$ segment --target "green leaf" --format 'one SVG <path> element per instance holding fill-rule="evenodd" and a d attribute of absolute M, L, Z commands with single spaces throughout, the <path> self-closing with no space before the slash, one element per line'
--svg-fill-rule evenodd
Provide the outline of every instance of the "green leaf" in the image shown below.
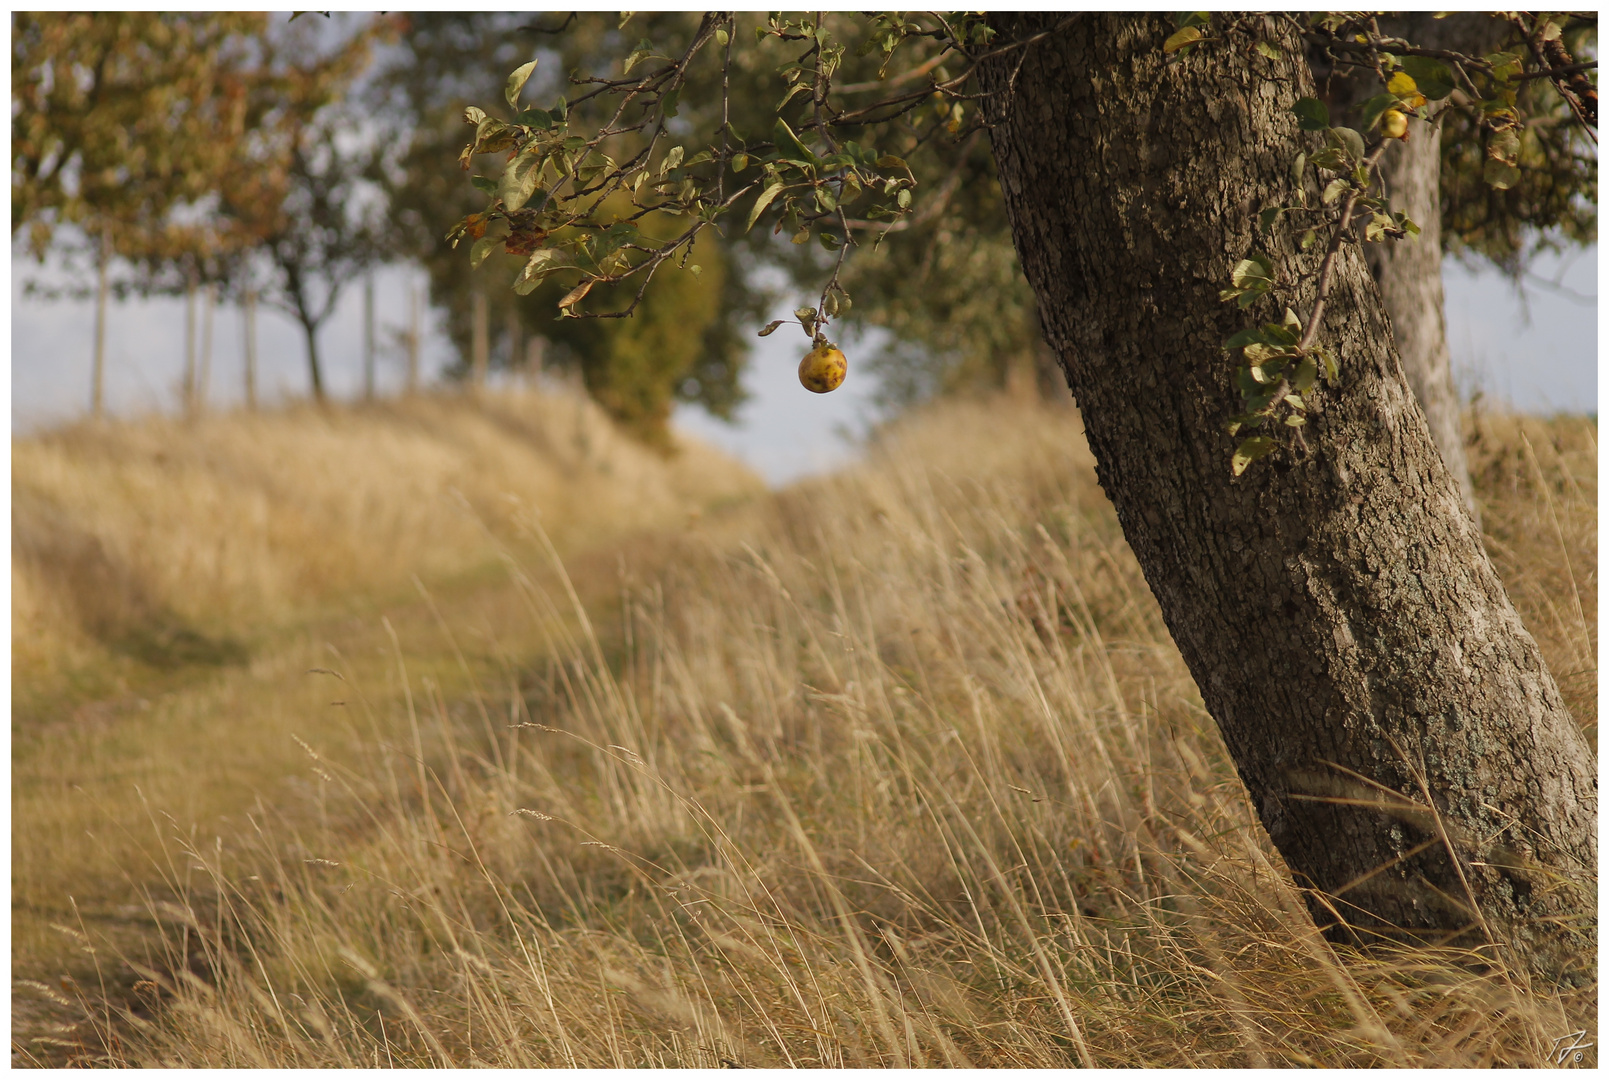
<path fill-rule="evenodd" d="M 1299 100 L 1292 106 L 1292 112 L 1297 116 L 1300 129 L 1310 131 L 1321 131 L 1327 129 L 1330 123 L 1329 110 L 1323 102 L 1315 98 L 1308 97 Z"/>
<path fill-rule="evenodd" d="M 476 175 L 471 178 L 471 183 L 478 189 L 490 195 L 495 195 L 498 189 L 498 185 L 496 181 L 487 177 Z"/>
<path fill-rule="evenodd" d="M 681 146 L 675 146 L 668 151 L 659 168 L 659 175 L 662 176 L 681 165 L 685 156 L 685 148 Z"/>
<path fill-rule="evenodd" d="M 1256 44 L 1255 48 L 1258 53 L 1271 60 L 1279 61 L 1283 55 L 1282 51 L 1275 45 L 1267 41 L 1259 40 Z"/>
<path fill-rule="evenodd" d="M 560 251 L 548 247 L 533 252 L 515 282 L 514 291 L 519 295 L 527 295 L 534 290 L 549 276 L 569 266 L 569 259 Z"/>
<path fill-rule="evenodd" d="M 1201 40 L 1204 35 L 1198 27 L 1193 25 L 1184 27 L 1168 37 L 1164 43 L 1163 49 L 1166 54 L 1174 53 Z"/>
<path fill-rule="evenodd" d="M 1282 323 L 1274 323 L 1270 322 L 1262 325 L 1261 329 L 1264 343 L 1282 349 L 1296 344 L 1299 339 L 1299 333 Z"/>
<path fill-rule="evenodd" d="M 641 61 L 653 55 L 655 47 L 645 38 L 640 40 L 638 44 L 627 57 L 624 63 L 623 74 L 628 76 L 632 69 Z"/>
<path fill-rule="evenodd" d="M 1338 171 L 1342 171 L 1349 167 L 1349 162 L 1345 151 L 1335 146 L 1327 146 L 1311 155 L 1310 161 L 1314 166 Z"/>
<path fill-rule="evenodd" d="M 756 200 L 749 217 L 745 231 L 751 230 L 762 213 L 787 185 L 779 179 L 763 190 Z"/>
<path fill-rule="evenodd" d="M 1286 208 L 1282 207 L 1270 207 L 1260 211 L 1258 225 L 1259 232 L 1265 235 L 1269 234 Z"/>
<path fill-rule="evenodd" d="M 1302 152 L 1297 155 L 1292 164 L 1291 175 L 1294 186 L 1300 191 L 1303 186 L 1304 176 L 1308 160 L 1306 152 Z"/>
<path fill-rule="evenodd" d="M 832 191 L 826 186 L 816 187 L 814 194 L 817 205 L 824 212 L 830 212 L 836 209 L 837 201 Z"/>
<path fill-rule="evenodd" d="M 1499 190 L 1507 190 L 1520 181 L 1520 172 L 1515 166 L 1496 159 L 1490 159 L 1485 162 L 1483 170 L 1483 178 L 1488 185 Z"/>
<path fill-rule="evenodd" d="M 1373 96 L 1364 103 L 1361 114 L 1361 121 L 1365 130 L 1371 129 L 1378 123 L 1379 119 L 1387 110 L 1398 106 L 1398 100 L 1393 94 L 1385 93 Z"/>
<path fill-rule="evenodd" d="M 477 268 L 498 248 L 503 244 L 505 237 L 487 235 L 476 241 L 471 250 L 470 261 L 472 270 Z"/>
<path fill-rule="evenodd" d="M 1401 60 L 1401 67 L 1414 81 L 1419 92 L 1431 100 L 1440 100 L 1448 96 L 1455 87 L 1451 70 L 1441 61 L 1430 57 L 1416 56 L 1403 56 Z"/>
<path fill-rule="evenodd" d="M 1326 347 L 1316 346 L 1312 350 L 1320 362 L 1327 382 L 1333 385 L 1337 384 L 1339 379 L 1338 364 L 1333 354 Z"/>
<path fill-rule="evenodd" d="M 1505 82 L 1511 78 L 1524 72 L 1521 58 L 1518 54 L 1507 52 L 1497 52 L 1486 55 L 1483 59 L 1492 65 L 1493 69 L 1490 74 L 1495 79 L 1501 82 Z"/>
<path fill-rule="evenodd" d="M 1318 370 L 1317 364 L 1312 357 L 1304 357 L 1298 364 L 1291 380 L 1297 391 L 1303 393 L 1310 389 L 1317 376 Z"/>
<path fill-rule="evenodd" d="M 677 87 L 664 93 L 660 102 L 663 117 L 668 119 L 678 116 L 678 104 L 681 88 Z"/>
<path fill-rule="evenodd" d="M 536 153 L 521 153 L 506 167 L 499 183 L 498 194 L 509 211 L 519 210 L 527 203 L 537 188 L 544 160 Z"/>
<path fill-rule="evenodd" d="M 1344 178 L 1337 178 L 1331 180 L 1326 186 L 1322 194 L 1322 202 L 1326 205 L 1331 205 L 1352 188 L 1350 181 Z"/>
<path fill-rule="evenodd" d="M 794 157 L 813 165 L 817 164 L 818 159 L 798 138 L 784 120 L 779 117 L 774 125 L 773 138 L 780 154 L 786 157 Z"/>
<path fill-rule="evenodd" d="M 540 130 L 550 130 L 554 125 L 553 117 L 545 110 L 533 108 L 522 111 L 514 117 L 513 124 L 530 127 Z"/>
<path fill-rule="evenodd" d="M 1234 287 L 1241 289 L 1267 289 L 1272 283 L 1273 266 L 1269 258 L 1261 253 L 1253 252 L 1234 266 L 1231 278 Z"/>
<path fill-rule="evenodd" d="M 1181 12 L 1176 15 L 1176 26 L 1181 28 L 1185 27 L 1202 26 L 1210 25 L 1212 12 L 1199 11 L 1197 12 Z"/>
<path fill-rule="evenodd" d="M 1232 459 L 1232 472 L 1234 476 L 1240 476 L 1252 462 L 1270 453 L 1277 445 L 1273 439 L 1263 436 L 1253 436 L 1241 442 Z"/>
<path fill-rule="evenodd" d="M 904 159 L 894 155 L 883 155 L 876 158 L 875 163 L 875 167 L 880 168 L 897 168 L 902 169 L 909 173 L 911 169 Z"/>
<path fill-rule="evenodd" d="M 779 111 L 784 108 L 793 97 L 811 88 L 810 84 L 803 82 L 798 82 L 790 87 L 774 108 Z"/>
<path fill-rule="evenodd" d="M 511 109 L 517 110 L 517 100 L 526 83 L 537 66 L 537 60 L 534 59 L 514 70 L 508 77 L 505 89 L 505 97 Z"/>
<path fill-rule="evenodd" d="M 1486 152 L 1489 157 L 1516 166 L 1521 146 L 1518 134 L 1512 129 L 1505 129 L 1492 134 L 1487 141 Z"/>
<path fill-rule="evenodd" d="M 1362 136 L 1354 129 L 1347 127 L 1335 127 L 1326 132 L 1326 139 L 1332 145 L 1343 150 L 1348 156 L 1350 162 L 1357 162 L 1362 160 L 1365 154 L 1365 145 Z"/>
<path fill-rule="evenodd" d="M 1288 333 L 1299 336 L 1303 328 L 1303 325 L 1300 318 L 1292 308 L 1286 307 L 1281 322 L 1281 328 Z"/>
<path fill-rule="evenodd" d="M 896 197 L 896 203 L 902 209 L 908 209 L 912 201 L 912 195 L 910 189 L 906 188 L 901 188 Z"/>
<path fill-rule="evenodd" d="M 1255 328 L 1248 328 L 1237 333 L 1223 343 L 1222 348 L 1226 350 L 1231 350 L 1257 343 L 1266 343 L 1262 330 Z"/>
<path fill-rule="evenodd" d="M 718 28 L 715 35 L 719 45 L 724 48 L 729 43 L 730 37 L 728 31 L 724 28 Z"/>
<path fill-rule="evenodd" d="M 1294 428 L 1300 427 L 1305 425 L 1306 421 L 1304 417 L 1295 414 L 1285 417 L 1284 425 Z"/>

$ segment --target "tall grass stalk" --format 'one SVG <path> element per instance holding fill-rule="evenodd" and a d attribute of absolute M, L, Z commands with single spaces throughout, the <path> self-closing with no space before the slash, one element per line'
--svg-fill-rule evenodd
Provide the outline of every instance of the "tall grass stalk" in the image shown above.
<path fill-rule="evenodd" d="M 95 1021 L 83 1059 L 111 1064 L 238 1067 L 493 1066 L 1464 1066 L 1541 1064 L 1558 1034 L 1596 1026 L 1593 990 L 1562 998 L 1499 968 L 1470 969 L 1451 953 L 1352 954 L 1324 941 L 1260 826 L 1098 486 L 1076 422 L 1067 412 L 999 403 L 949 406 L 901 425 L 855 470 L 784 492 L 760 524 L 665 540 L 658 574 L 628 583 L 618 619 L 591 618 L 577 594 L 507 556 L 511 584 L 548 645 L 542 658 L 475 670 L 476 690 L 454 700 L 409 672 L 409 641 L 396 639 L 390 685 L 354 688 L 351 751 L 337 761 L 308 739 L 307 768 L 318 793 L 302 807 L 259 805 L 246 829 L 213 844 L 154 815 L 173 859 L 164 894 L 149 901 L 162 930 L 132 1005 Z M 1569 604 L 1554 596 L 1559 649 L 1596 646 L 1585 591 Z"/>

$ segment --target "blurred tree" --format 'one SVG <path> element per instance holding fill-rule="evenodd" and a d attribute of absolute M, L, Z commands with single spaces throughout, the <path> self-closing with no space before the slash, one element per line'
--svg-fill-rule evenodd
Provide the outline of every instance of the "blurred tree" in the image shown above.
<path fill-rule="evenodd" d="M 341 145 L 358 128 L 352 117 L 330 111 L 363 68 L 379 24 L 363 23 L 354 32 L 330 34 L 312 19 L 272 27 L 262 15 L 75 14 L 13 16 L 13 234 L 25 231 L 29 251 L 39 258 L 61 248 L 62 225 L 97 259 L 100 288 L 141 294 L 189 292 L 209 282 L 238 297 L 252 289 L 251 269 L 266 260 L 272 275 L 262 299 L 296 317 L 306 333 L 314 395 L 324 396 L 315 330 L 330 316 L 342 286 L 381 255 L 378 206 L 358 198 L 369 156 Z M 108 283 L 105 265 L 115 256 L 123 261 L 124 279 Z"/>
<path fill-rule="evenodd" d="M 521 298 L 506 287 L 523 261 L 497 257 L 474 272 L 443 237 L 448 225 L 484 201 L 455 172 L 441 168 L 462 147 L 464 107 L 502 90 L 502 72 L 541 56 L 532 88 L 558 93 L 566 71 L 623 42 L 615 16 L 419 12 L 393 17 L 397 44 L 383 51 L 369 96 L 370 112 L 387 126 L 390 155 L 371 173 L 384 187 L 391 207 L 390 236 L 394 255 L 419 261 L 429 272 L 431 301 L 445 312 L 445 326 L 461 357 L 448 375 L 468 378 L 472 336 L 472 292 L 485 290 L 493 367 L 523 363 L 509 326 L 547 339 L 549 365 L 579 370 L 590 393 L 610 414 L 649 441 L 664 444 L 671 407 L 678 401 L 698 404 L 717 417 L 730 418 L 743 399 L 741 376 L 749 349 L 747 329 L 769 300 L 753 279 L 754 258 L 714 240 L 700 246 L 701 277 L 679 272 L 670 288 L 678 299 L 654 300 L 637 326 L 630 319 L 586 324 L 554 320 L 553 289 Z M 676 14 L 644 14 L 636 18 L 684 34 L 697 18 Z M 689 116 L 687 123 L 709 125 L 708 117 Z"/>
<path fill-rule="evenodd" d="M 1518 112 L 1527 119 L 1519 129 L 1519 168 L 1497 185 L 1488 182 L 1488 151 L 1497 132 L 1474 111 L 1449 110 L 1436 125 L 1410 119 L 1409 139 L 1392 146 L 1382 161 L 1382 178 L 1393 204 L 1424 226 L 1421 236 L 1368 246 L 1367 255 L 1391 319 L 1404 370 L 1447 466 L 1459 481 L 1468 510 L 1479 520 L 1465 454 L 1459 402 L 1446 337 L 1441 264 L 1446 251 L 1473 263 L 1488 261 L 1518 282 L 1535 254 L 1567 244 L 1590 245 L 1596 238 L 1596 152 L 1589 129 L 1574 121 L 1570 106 L 1546 78 L 1524 81 L 1517 91 Z M 1537 28 L 1519 13 L 1440 12 L 1385 16 L 1375 22 L 1383 33 L 1423 48 L 1474 56 L 1525 53 Z M 1308 58 L 1333 113 L 1360 109 L 1379 87 L 1369 56 L 1335 47 L 1325 35 L 1312 34 Z M 1596 40 L 1594 17 L 1562 19 L 1559 38 L 1575 53 Z"/>
<path fill-rule="evenodd" d="M 103 398 L 105 297 L 109 290 L 125 291 L 128 283 L 110 280 L 111 259 L 181 258 L 188 263 L 185 284 L 214 275 L 231 242 L 205 221 L 205 204 L 261 113 L 262 102 L 252 100 L 253 39 L 264 30 L 265 17 L 253 14 L 61 13 L 12 14 L 12 224 L 14 241 L 21 232 L 28 252 L 42 262 L 49 251 L 92 258 L 96 266 L 97 328 L 92 383 L 93 408 L 98 412 Z"/>
<path fill-rule="evenodd" d="M 321 403 L 326 399 L 325 375 L 318 346 L 318 331 L 333 314 L 343 291 L 386 257 L 383 196 L 368 178 L 377 154 L 357 112 L 344 97 L 368 64 L 376 40 L 388 30 L 384 20 L 364 20 L 355 27 L 338 27 L 318 18 L 301 18 L 258 36 L 252 95 L 262 103 L 260 115 L 215 183 L 209 225 L 227 240 L 227 257 L 213 272 L 237 299 L 252 291 L 258 300 L 291 316 L 303 330 L 312 396 Z M 196 275 L 190 250 L 180 243 L 141 260 L 144 289 L 170 291 L 178 275 Z"/>
<path fill-rule="evenodd" d="M 1595 947 L 1596 783 L 1591 750 L 1507 599 L 1403 377 L 1392 332 L 1360 247 L 1419 228 L 1384 199 L 1378 165 L 1414 115 L 1427 122 L 1448 109 L 1476 109 L 1486 146 L 1483 182 L 1511 185 L 1520 149 L 1519 83 L 1572 80 L 1571 110 L 1593 126 L 1595 93 L 1555 48 L 1477 58 L 1397 41 L 1367 15 L 902 14 L 771 16 L 751 43 L 732 13 L 709 12 L 685 34 L 643 37 L 569 77 L 574 100 L 527 107 L 519 99 L 533 64 L 513 69 L 501 103 L 464 112 L 474 130 L 462 155 L 485 202 L 452 228 L 474 266 L 499 250 L 526 259 L 515 292 L 562 280 L 559 314 L 609 319 L 639 311 L 658 271 L 687 261 L 706 230 L 781 232 L 798 248 L 789 261 L 822 287 L 792 320 L 818 348 L 847 312 L 845 256 L 918 216 L 916 155 L 946 134 L 965 145 L 980 107 L 993 148 L 1003 208 L 1050 346 L 1078 403 L 1100 480 L 1264 825 L 1328 931 L 1344 940 L 1430 942 L 1500 950 L 1537 973 L 1571 983 L 1591 978 Z M 1332 123 L 1304 54 L 1312 34 L 1368 60 L 1379 82 L 1357 129 Z M 761 125 L 728 124 L 741 56 L 774 69 L 788 88 L 760 100 Z M 840 100 L 856 41 L 890 86 L 867 106 Z M 702 86 L 720 123 L 702 132 L 683 121 Z M 1533 44 L 1559 40 L 1562 18 L 1524 15 Z M 685 225 L 653 238 L 639 222 L 663 214 Z M 1472 96 L 1452 102 L 1455 67 Z M 925 171 L 937 202 L 946 170 Z"/>

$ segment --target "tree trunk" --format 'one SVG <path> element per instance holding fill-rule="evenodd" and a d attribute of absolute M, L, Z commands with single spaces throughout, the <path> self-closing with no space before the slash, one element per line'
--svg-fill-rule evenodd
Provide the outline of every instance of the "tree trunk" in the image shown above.
<path fill-rule="evenodd" d="M 472 330 L 471 389 L 478 394 L 484 387 L 487 374 L 489 345 L 488 310 L 485 294 L 477 289 L 472 296 Z"/>
<path fill-rule="evenodd" d="M 511 375 L 517 375 L 521 369 L 523 358 L 523 342 L 522 328 L 517 307 L 511 304 L 506 315 L 505 330 L 508 342 L 508 370 Z"/>
<path fill-rule="evenodd" d="M 1403 371 L 1425 417 L 1432 437 L 1474 520 L 1479 523 L 1463 440 L 1460 404 L 1453 380 L 1446 331 L 1440 222 L 1440 128 L 1412 117 L 1409 141 L 1391 146 L 1382 159 L 1380 173 L 1394 210 L 1404 210 L 1421 229 L 1419 238 L 1364 245 L 1367 263 L 1377 282 L 1393 331 Z"/>
<path fill-rule="evenodd" d="M 1045 332 L 1080 408 L 1100 480 L 1272 841 L 1310 896 L 1314 915 L 1333 935 L 1507 943 L 1536 971 L 1575 980 L 1595 964 L 1596 767 L 1592 754 L 1502 588 L 1404 379 L 1375 283 L 1355 248 L 1341 256 L 1321 337 L 1341 357 L 1341 386 L 1315 393 L 1305 452 L 1287 444 L 1235 479 L 1223 422 L 1240 408 L 1225 340 L 1256 318 L 1310 310 L 1318 254 L 1298 254 L 1287 236 L 1262 242 L 1253 229 L 1259 209 L 1289 201 L 1291 158 L 1318 141 L 1299 132 L 1289 106 L 1313 89 L 1299 40 L 1273 19 L 1253 22 L 1282 58 L 1267 61 L 1245 39 L 1209 40 L 1172 64 L 1161 50 L 1173 20 L 1139 15 L 1035 16 L 992 15 L 996 48 L 1048 34 L 984 62 L 985 104 L 1017 251 L 1040 305 Z M 1278 298 L 1243 312 L 1218 300 L 1236 262 L 1256 245 L 1275 258 Z"/>
<path fill-rule="evenodd" d="M 320 405 L 325 404 L 326 398 L 316 337 L 317 325 L 306 319 L 300 319 L 306 342 L 312 393 L 315 401 Z"/>
<path fill-rule="evenodd" d="M 417 285 L 410 285 L 409 295 L 410 299 L 410 325 L 407 342 L 407 393 L 412 394 L 418 391 L 420 340 L 421 339 L 419 290 Z"/>
<path fill-rule="evenodd" d="M 198 414 L 205 411 L 210 393 L 210 374 L 212 357 L 213 329 L 213 319 L 216 305 L 217 285 L 210 282 L 202 292 L 201 345 L 195 394 L 195 409 Z"/>
<path fill-rule="evenodd" d="M 196 380 L 196 299 L 197 287 L 195 275 L 191 273 L 188 279 L 186 291 L 185 324 L 185 343 L 184 366 L 182 386 L 182 410 L 187 417 L 194 412 Z"/>
<path fill-rule="evenodd" d="M 243 302 L 244 362 L 244 392 L 245 406 L 248 411 L 255 411 L 257 407 L 257 397 L 256 314 L 257 294 L 255 290 L 248 290 L 245 294 Z"/>
<path fill-rule="evenodd" d="M 1441 235 L 1441 131 L 1414 118 L 1410 120 L 1410 139 L 1389 148 L 1381 162 L 1380 174 L 1395 209 L 1406 210 L 1423 231 L 1417 239 L 1366 245 L 1364 251 L 1392 324 L 1403 371 L 1424 412 L 1430 431 L 1478 526 L 1480 520 L 1468 471 L 1461 421 L 1461 407 L 1453 380 L 1446 338 Z M 1506 22 L 1489 14 L 1466 12 L 1449 14 L 1414 13 L 1381 19 L 1381 31 L 1427 47 L 1482 55 L 1497 49 L 1506 31 Z M 1328 58 L 1316 49 L 1308 52 L 1309 62 L 1318 66 L 1325 98 L 1335 116 L 1382 90 L 1377 77 L 1331 68 Z"/>
<path fill-rule="evenodd" d="M 376 375 L 375 368 L 376 358 L 374 294 L 374 283 L 372 273 L 364 278 L 364 352 L 363 357 L 364 401 L 374 401 L 376 386 Z"/>
<path fill-rule="evenodd" d="M 92 390 L 91 415 L 98 420 L 104 415 L 105 338 L 108 291 L 108 266 L 111 254 L 110 233 L 108 228 L 101 233 L 97 262 L 97 284 L 92 369 Z"/>

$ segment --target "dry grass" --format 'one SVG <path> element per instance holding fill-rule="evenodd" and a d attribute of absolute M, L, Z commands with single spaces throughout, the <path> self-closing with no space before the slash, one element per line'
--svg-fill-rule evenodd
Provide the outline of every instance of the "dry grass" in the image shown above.
<path fill-rule="evenodd" d="M 222 415 L 192 423 L 158 420 L 81 426 L 13 442 L 12 602 L 14 671 L 24 713 L 75 695 L 83 700 L 127 691 L 157 670 L 242 659 L 267 629 L 304 617 L 327 603 L 404 584 L 415 574 L 431 579 L 480 567 L 495 557 L 483 525 L 506 537 L 512 504 L 541 507 L 544 524 L 564 550 L 578 550 L 624 531 L 660 527 L 723 498 L 757 495 L 763 486 L 749 471 L 698 443 L 668 460 L 619 434 L 595 406 L 576 395 L 491 395 L 482 402 L 450 396 L 420 396 L 365 408 Z"/>
<path fill-rule="evenodd" d="M 1468 419 L 1470 460 L 1480 498 L 1487 548 L 1529 630 L 1535 636 L 1571 710 L 1596 744 L 1597 682 L 1597 427 L 1595 419 L 1563 417 L 1548 420 L 1501 414 L 1474 413 Z"/>
<path fill-rule="evenodd" d="M 1561 998 L 1436 958 L 1344 955 L 1319 939 L 1253 812 L 1115 524 L 1071 415 L 998 403 L 950 407 L 907 422 L 854 471 L 785 492 L 768 511 L 659 541 L 625 578 L 619 617 L 591 619 L 573 589 L 509 559 L 523 620 L 460 630 L 451 647 L 460 682 L 421 676 L 441 652 L 401 634 L 389 657 L 343 667 L 345 708 L 308 714 L 302 784 L 220 830 L 199 831 L 137 804 L 169 860 L 146 895 L 151 951 L 94 954 L 95 970 L 127 993 L 33 983 L 22 994 L 83 1010 L 76 1026 L 20 1048 L 24 1061 L 60 1046 L 84 1062 L 185 1066 L 1076 1065 L 1477 1065 L 1541 1063 L 1555 1035 L 1597 1025 L 1593 990 Z M 1551 665 L 1595 656 L 1593 427 L 1512 422 L 1530 438 L 1540 482 L 1500 455 L 1480 458 L 1487 516 L 1530 621 L 1557 610 L 1557 628 L 1539 633 Z M 1576 596 L 1554 581 L 1561 560 L 1535 524 L 1557 518 Z M 1483 419 L 1482 447 L 1512 446 L 1494 418 Z M 535 630 L 544 648 L 503 647 Z M 1596 694 L 1592 667 L 1572 701 Z"/>

